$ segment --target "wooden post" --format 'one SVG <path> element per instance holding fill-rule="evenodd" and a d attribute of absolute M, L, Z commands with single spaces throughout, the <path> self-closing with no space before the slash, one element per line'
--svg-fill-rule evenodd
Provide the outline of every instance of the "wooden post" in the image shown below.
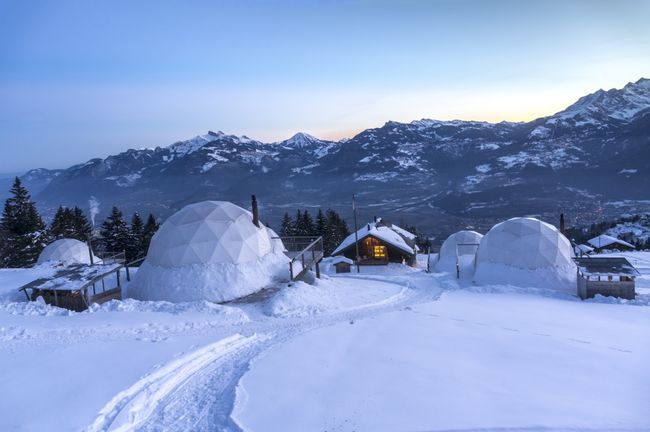
<path fill-rule="evenodd" d="M 130 272 L 128 264 L 126 266 L 125 264 L 126 280 L 130 282 L 131 280 L 130 276 Z"/>
<path fill-rule="evenodd" d="M 290 278 L 290 279 L 292 282 L 294 278 L 293 276 L 293 260 L 289 262 Z"/>
<path fill-rule="evenodd" d="M 359 263 L 360 259 L 359 251 L 358 238 L 357 220 L 356 213 L 356 205 L 355 196 L 353 193 L 352 198 L 352 206 L 354 223 L 355 237 L 355 245 L 356 257 L 355 262 L 356 260 L 357 273 L 361 272 L 360 271 Z"/>
<path fill-rule="evenodd" d="M 319 280 L 321 278 L 320 271 L 319 261 L 316 261 L 316 276 Z"/>

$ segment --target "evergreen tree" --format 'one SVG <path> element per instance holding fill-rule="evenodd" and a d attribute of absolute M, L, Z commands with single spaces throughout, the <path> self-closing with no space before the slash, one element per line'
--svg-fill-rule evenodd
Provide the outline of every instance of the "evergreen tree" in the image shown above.
<path fill-rule="evenodd" d="M 82 241 L 87 241 L 91 237 L 92 233 L 92 228 L 87 217 L 79 207 L 75 206 L 73 210 L 72 210 L 73 234 L 72 238 Z"/>
<path fill-rule="evenodd" d="M 70 235 L 73 229 L 73 224 L 72 220 L 73 216 L 71 210 L 65 207 L 59 206 L 54 216 L 49 228 L 49 235 L 52 240 L 56 240 L 66 238 L 70 238 Z"/>
<path fill-rule="evenodd" d="M 304 236 L 315 236 L 316 230 L 313 220 L 308 210 L 305 210 L 302 215 L 302 218 L 300 226 Z"/>
<path fill-rule="evenodd" d="M 322 209 L 319 209 L 316 218 L 315 231 L 315 235 L 318 236 L 324 236 L 325 233 L 326 219 L 322 211 Z"/>
<path fill-rule="evenodd" d="M 291 218 L 287 212 L 285 212 L 281 224 L 279 234 L 282 237 L 286 237 L 293 236 L 294 230 L 294 224 Z"/>
<path fill-rule="evenodd" d="M 159 230 L 159 225 L 156 220 L 153 214 L 149 214 L 146 222 L 143 228 L 142 241 L 142 248 L 144 256 L 148 251 L 152 236 L 157 232 L 158 228 Z"/>
<path fill-rule="evenodd" d="M 92 231 L 90 224 L 80 208 L 76 207 L 71 209 L 60 206 L 57 210 L 49 228 L 49 235 L 52 240 L 55 240 L 65 238 L 70 238 L 82 241 L 88 240 Z"/>
<path fill-rule="evenodd" d="M 48 240 L 45 226 L 26 188 L 22 186 L 21 180 L 17 176 L 10 191 L 12 196 L 6 200 L 2 216 L 0 220 L 0 230 L 3 240 L 0 246 L 3 266 L 13 268 L 30 266 L 35 262 Z"/>
<path fill-rule="evenodd" d="M 303 232 L 302 228 L 303 220 L 302 213 L 299 209 L 296 211 L 296 215 L 293 221 L 293 227 L 292 229 L 293 233 L 292 235 L 296 236 L 300 236 L 304 235 Z"/>
<path fill-rule="evenodd" d="M 350 233 L 344 220 L 340 217 L 338 213 L 331 209 L 327 209 L 325 216 L 326 219 L 324 241 L 324 251 L 326 255 L 330 255 L 336 248 Z"/>
<path fill-rule="evenodd" d="M 138 258 L 142 256 L 146 253 L 144 250 L 144 225 L 142 220 L 138 212 L 135 212 L 132 217 L 130 229 L 130 242 L 129 247 L 127 250 L 128 259 L 133 260 Z"/>
<path fill-rule="evenodd" d="M 103 238 L 103 242 L 105 250 L 110 253 L 118 253 L 124 251 L 128 251 L 131 243 L 131 237 L 129 227 L 125 220 L 123 219 L 122 212 L 115 206 L 113 206 L 111 213 L 107 219 L 103 222 L 100 233 Z"/>

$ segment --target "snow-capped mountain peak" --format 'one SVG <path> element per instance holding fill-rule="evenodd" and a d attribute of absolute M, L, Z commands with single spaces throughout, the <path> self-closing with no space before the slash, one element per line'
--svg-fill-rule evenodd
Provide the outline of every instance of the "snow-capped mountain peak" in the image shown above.
<path fill-rule="evenodd" d="M 650 79 L 642 78 L 633 83 L 631 82 L 621 89 L 600 90 L 580 98 L 577 102 L 551 117 L 548 122 L 552 124 L 559 120 L 566 120 L 573 119 L 578 126 L 586 124 L 597 125 L 607 118 L 625 122 L 632 120 L 636 115 L 650 108 Z"/>
<path fill-rule="evenodd" d="M 315 142 L 316 143 L 322 142 L 319 139 L 309 134 L 302 132 L 298 132 L 288 139 L 281 142 L 280 144 L 286 147 L 297 148 L 301 149 L 312 146 Z"/>

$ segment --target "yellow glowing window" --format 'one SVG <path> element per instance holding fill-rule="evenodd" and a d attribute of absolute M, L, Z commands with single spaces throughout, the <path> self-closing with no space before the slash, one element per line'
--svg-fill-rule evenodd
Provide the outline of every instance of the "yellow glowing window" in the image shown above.
<path fill-rule="evenodd" d="M 376 258 L 385 258 L 386 256 L 386 247 L 384 246 L 374 246 L 374 251 L 373 251 L 375 259 Z"/>

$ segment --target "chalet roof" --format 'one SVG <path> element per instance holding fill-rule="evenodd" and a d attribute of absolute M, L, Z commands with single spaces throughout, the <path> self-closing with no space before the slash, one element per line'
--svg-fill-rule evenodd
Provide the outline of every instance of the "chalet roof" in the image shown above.
<path fill-rule="evenodd" d="M 592 246 L 599 249 L 604 248 L 613 244 L 617 244 L 625 246 L 634 249 L 634 245 L 624 241 L 612 236 L 603 234 L 589 240 L 588 243 Z"/>
<path fill-rule="evenodd" d="M 407 231 L 394 225 L 385 223 L 381 220 L 376 223 L 370 223 L 365 225 L 357 231 L 358 241 L 366 237 L 371 236 L 376 238 L 402 251 L 411 255 L 415 254 L 414 247 L 410 246 L 406 240 L 412 240 L 416 237 Z M 331 254 L 335 255 L 355 244 L 355 233 L 351 233 Z M 403 234 L 407 232 L 408 236 Z"/>
<path fill-rule="evenodd" d="M 626 258 L 620 257 L 590 257 L 586 258 L 573 258 L 582 273 L 586 275 L 613 275 L 636 276 L 640 274 Z"/>

